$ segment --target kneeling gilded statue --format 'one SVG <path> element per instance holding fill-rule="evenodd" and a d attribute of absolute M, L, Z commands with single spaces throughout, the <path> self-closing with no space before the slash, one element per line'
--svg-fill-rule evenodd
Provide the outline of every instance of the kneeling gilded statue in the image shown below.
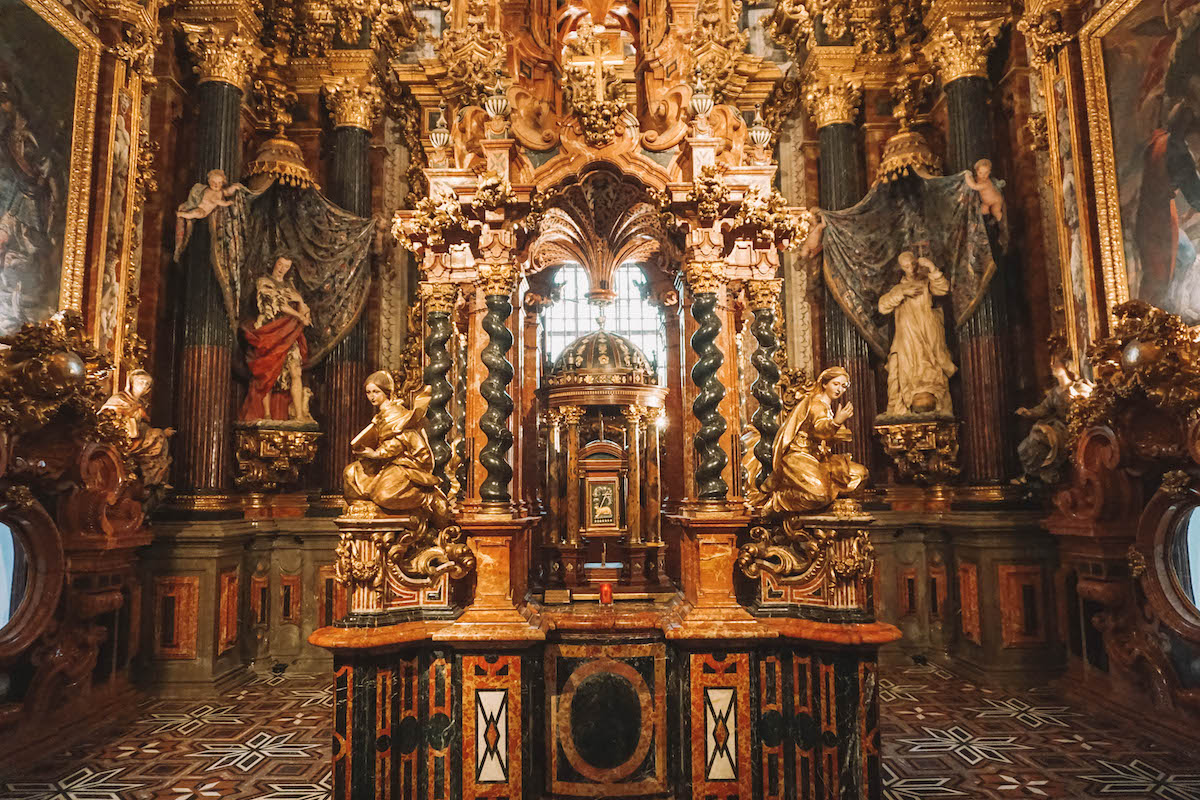
<path fill-rule="evenodd" d="M 434 460 L 423 422 L 432 395 L 428 386 L 415 398 L 411 408 L 405 406 L 395 395 L 395 382 L 388 372 L 381 371 L 371 374 L 365 385 L 366 396 L 377 412 L 368 426 L 353 439 L 352 448 L 357 459 L 347 466 L 344 473 L 344 496 L 352 511 L 368 502 L 388 514 L 408 514 L 426 512 L 439 520 L 447 516 L 447 500 L 434 473 Z"/>
<path fill-rule="evenodd" d="M 845 424 L 855 411 L 849 402 L 834 410 L 834 403 L 843 396 L 849 386 L 849 374 L 843 367 L 831 367 L 822 372 L 787 418 L 774 441 L 772 471 L 761 486 L 757 485 L 757 462 L 747 461 L 750 471 L 747 495 L 751 505 L 764 512 L 815 512 L 829 507 L 840 496 L 855 490 L 868 476 L 867 468 L 844 455 L 831 452 L 831 443 L 849 441 L 852 435 Z"/>

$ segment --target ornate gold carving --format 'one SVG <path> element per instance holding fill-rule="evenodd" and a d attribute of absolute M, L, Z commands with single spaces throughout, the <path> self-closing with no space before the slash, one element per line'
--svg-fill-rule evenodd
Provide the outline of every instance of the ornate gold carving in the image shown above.
<path fill-rule="evenodd" d="M 421 198 L 411 213 L 399 212 L 394 216 L 391 232 L 396 241 L 407 250 L 419 254 L 425 245 L 438 246 L 445 243 L 445 235 L 448 231 L 465 229 L 469 223 L 454 192 L 444 192 L 436 198 L 432 196 Z"/>
<path fill-rule="evenodd" d="M 563 406 L 558 409 L 564 422 L 568 426 L 578 426 L 582 420 L 584 415 L 584 408 L 577 406 Z"/>
<path fill-rule="evenodd" d="M 1163 474 L 1159 489 L 1174 499 L 1183 499 L 1191 493 L 1192 478 L 1185 470 L 1170 470 Z"/>
<path fill-rule="evenodd" d="M 427 587 L 445 575 L 457 580 L 465 577 L 476 569 L 476 559 L 469 546 L 464 543 L 464 531 L 458 525 L 448 525 L 432 532 L 423 517 L 399 516 L 374 519 L 352 514 L 338 520 L 340 531 L 334 562 L 336 579 L 351 590 L 351 613 L 377 613 L 387 610 L 394 597 L 393 587 L 409 590 Z"/>
<path fill-rule="evenodd" d="M 344 76 L 323 86 L 327 106 L 336 127 L 354 127 L 370 131 L 382 108 L 382 91 L 371 82 Z"/>
<path fill-rule="evenodd" d="M 1055 9 L 1048 9 L 1036 13 L 1028 12 L 1018 21 L 1016 27 L 1025 37 L 1029 49 L 1031 66 L 1040 69 L 1055 58 L 1057 54 L 1073 37 L 1064 30 L 1061 12 Z"/>
<path fill-rule="evenodd" d="M 14 436 L 44 427 L 57 413 L 64 412 L 92 438 L 98 438 L 100 429 L 97 411 L 107 396 L 106 388 L 111 368 L 108 358 L 96 349 L 79 314 L 73 310 L 56 314 L 45 322 L 25 324 L 17 333 L 1 338 L 0 343 L 9 346 L 0 354 L 0 426 Z"/>
<path fill-rule="evenodd" d="M 805 0 L 781 0 L 776 5 L 775 9 L 767 24 L 768 34 L 770 38 L 784 49 L 793 62 L 801 63 L 815 35 L 814 21 Z M 829 23 L 825 23 L 826 31 L 830 30 Z M 838 20 L 833 18 L 835 28 Z"/>
<path fill-rule="evenodd" d="M 756 186 L 746 192 L 732 223 L 735 229 L 748 229 L 759 246 L 776 246 L 784 250 L 790 250 L 800 245 L 807 235 L 807 228 L 798 216 L 790 209 L 778 191 L 773 189 L 765 193 Z"/>
<path fill-rule="evenodd" d="M 421 282 L 421 295 L 424 301 L 426 313 L 444 313 L 449 314 L 453 312 L 457 295 L 458 288 L 456 284 L 448 283 Z"/>
<path fill-rule="evenodd" d="M 751 528 L 749 541 L 740 548 L 736 564 L 743 574 L 758 581 L 760 589 L 759 603 L 764 606 L 794 604 L 867 611 L 866 581 L 874 574 L 875 551 L 864 525 L 873 521 L 869 515 L 858 513 L 841 518 L 825 515 L 785 515 L 780 520 Z"/>
<path fill-rule="evenodd" d="M 1135 544 L 1130 544 L 1126 553 L 1126 558 L 1130 574 L 1135 580 L 1140 578 L 1146 573 L 1147 567 L 1146 557 L 1140 551 Z"/>
<path fill-rule="evenodd" d="M 181 23 L 188 49 L 196 62 L 194 70 L 199 76 L 200 82 L 222 81 L 243 89 L 256 59 L 255 45 L 252 38 L 241 33 L 236 27 L 223 28 L 213 24 L 203 25 L 188 23 Z"/>
<path fill-rule="evenodd" d="M 445 30 L 437 49 L 438 57 L 446 69 L 451 85 L 448 97 L 457 100 L 463 105 L 481 105 L 488 92 L 488 82 L 503 65 L 508 43 L 506 37 L 491 21 L 492 15 L 498 13 L 499 6 L 492 7 L 488 0 L 466 0 L 462 21 Z"/>
<path fill-rule="evenodd" d="M 997 19 L 987 20 L 954 20 L 943 18 L 928 48 L 931 57 L 941 73 L 943 86 L 963 77 L 987 77 L 987 61 L 989 52 L 994 45 L 1002 27 L 1002 20 Z"/>
<path fill-rule="evenodd" d="M 483 210 L 494 211 L 502 208 L 513 201 L 515 196 L 511 183 L 505 178 L 492 171 L 482 173 L 478 176 L 472 207 L 478 211 Z"/>
<path fill-rule="evenodd" d="M 312 462 L 316 455 L 318 442 L 323 435 L 320 431 L 259 427 L 251 424 L 235 423 L 236 448 L 235 453 L 237 473 L 235 481 L 239 487 L 265 491 L 273 491 L 282 487 L 295 486 L 299 481 L 301 468 Z"/>
<path fill-rule="evenodd" d="M 693 261 L 685 262 L 683 271 L 689 290 L 693 296 L 700 294 L 719 292 L 726 282 L 725 265 L 723 261 Z"/>
<path fill-rule="evenodd" d="M 719 216 L 722 204 L 729 199 L 729 189 L 723 178 L 724 169 L 718 165 L 707 165 L 701 169 L 700 175 L 695 179 L 686 199 L 690 203 L 695 203 L 699 216 L 703 219 L 713 219 Z"/>
<path fill-rule="evenodd" d="M 1047 118 L 1045 114 L 1040 112 L 1031 112 L 1026 120 L 1026 132 L 1029 139 L 1028 146 L 1031 151 L 1036 152 L 1049 150 L 1049 131 Z"/>
<path fill-rule="evenodd" d="M 282 136 L 283 130 L 294 121 L 292 111 L 298 101 L 298 96 L 273 66 L 268 65 L 255 76 L 252 83 L 252 97 L 260 117 L 265 119 L 268 125 Z"/>
<path fill-rule="evenodd" d="M 761 309 L 775 308 L 782 289 L 782 279 L 771 279 L 769 280 L 751 280 L 747 282 L 746 287 L 750 310 L 755 311 Z"/>
<path fill-rule="evenodd" d="M 1159 410 L 1173 414 L 1180 420 L 1186 420 L 1200 408 L 1200 344 L 1180 317 L 1135 299 L 1116 307 L 1113 334 L 1096 342 L 1089 353 L 1096 381 L 1089 394 L 1076 398 L 1069 411 L 1069 430 L 1073 440 L 1093 426 L 1102 425 L 1116 427 L 1121 413 L 1136 407 L 1140 401 L 1147 400 Z"/>
<path fill-rule="evenodd" d="M 519 271 L 516 265 L 507 261 L 495 263 L 482 263 L 478 265 L 479 283 L 485 296 L 494 295 L 508 296 L 512 294 L 520 275 Z"/>
<path fill-rule="evenodd" d="M 614 68 L 605 62 L 606 44 L 593 28 L 584 28 L 578 32 L 576 37 L 568 40 L 566 45 L 567 55 L 572 61 L 566 65 L 563 74 L 563 96 L 566 107 L 577 116 L 586 143 L 592 147 L 602 147 L 613 140 L 629 106 L 624 94 L 624 87 Z"/>
<path fill-rule="evenodd" d="M 900 481 L 937 485 L 944 483 L 957 475 L 960 470 L 957 460 L 959 446 L 958 437 L 958 423 L 950 419 L 875 425 L 875 431 L 880 437 L 885 450 L 895 463 Z"/>
<path fill-rule="evenodd" d="M 696 26 L 690 35 L 688 43 L 695 60 L 695 69 L 705 86 L 712 87 L 713 99 L 719 103 L 732 99 L 729 94 L 737 85 L 737 68 L 739 60 L 746 48 L 749 36 L 739 28 L 743 5 L 740 0 L 734 0 L 728 4 L 728 13 L 723 13 L 723 0 L 701 0 L 696 11 Z"/>
<path fill-rule="evenodd" d="M 817 129 L 833 124 L 854 123 L 862 97 L 862 82 L 856 78 L 847 79 L 842 77 L 823 74 L 815 74 L 805 83 L 802 96 L 805 107 L 813 118 Z"/>

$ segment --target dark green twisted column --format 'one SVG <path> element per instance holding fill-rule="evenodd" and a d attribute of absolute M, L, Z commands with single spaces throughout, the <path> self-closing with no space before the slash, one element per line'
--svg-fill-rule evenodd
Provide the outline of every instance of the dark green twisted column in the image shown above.
<path fill-rule="evenodd" d="M 1011 435 L 1010 382 L 1005 367 L 1007 316 L 1005 306 L 1005 269 L 1002 262 L 976 310 L 958 332 L 963 396 L 963 472 L 969 483 L 992 484 L 1007 481 L 1015 448 Z M 948 119 L 948 174 L 971 169 L 980 158 L 989 158 L 993 150 L 993 135 L 989 102 L 991 87 L 989 79 L 979 75 L 965 75 L 945 82 Z"/>
<path fill-rule="evenodd" d="M 513 473 L 508 457 L 514 439 L 510 424 L 514 403 L 507 390 L 514 376 L 514 369 L 508 358 L 514 340 L 507 323 L 513 311 L 510 294 L 513 282 L 510 268 L 500 267 L 495 272 L 506 272 L 485 281 L 485 301 L 487 309 L 481 324 L 489 339 L 481 353 L 481 360 L 487 369 L 487 377 L 481 382 L 480 393 L 487 404 L 478 424 L 488 440 L 478 454 L 486 475 L 480 486 L 480 498 L 485 504 L 506 505 L 511 502 L 510 483 Z"/>
<path fill-rule="evenodd" d="M 695 482 L 697 498 L 703 501 L 720 502 L 726 499 L 728 486 L 721 474 L 729 461 L 720 441 L 727 429 L 727 424 L 720 410 L 720 404 L 725 395 L 725 389 L 717 374 L 723 363 L 724 357 L 716 341 L 721 332 L 721 321 L 716 312 L 718 288 L 723 284 L 711 276 L 702 274 L 710 268 L 720 269 L 722 264 L 710 265 L 702 264 L 697 266 L 689 265 L 688 282 L 693 294 L 691 313 L 698 327 L 689 342 L 697 360 L 691 371 L 691 377 L 698 390 L 692 406 L 693 413 L 700 425 L 694 437 L 694 447 L 696 455 Z"/>
<path fill-rule="evenodd" d="M 185 493 L 218 493 L 229 488 L 231 475 L 232 367 L 233 331 L 212 264 L 208 219 L 193 222 L 191 240 L 182 258 L 183 289 L 178 298 L 181 349 L 177 388 L 175 486 Z M 193 178 L 202 183 L 212 169 L 224 170 L 230 184 L 237 179 L 241 166 L 240 115 L 243 91 L 225 80 L 202 80 L 196 90 L 196 160 Z"/>
<path fill-rule="evenodd" d="M 454 421 L 448 409 L 454 395 L 454 388 L 448 378 L 453 363 L 447 345 L 454 330 L 450 317 L 453 310 L 456 288 L 454 284 L 428 284 L 425 304 L 428 331 L 424 344 L 426 363 L 423 376 L 425 382 L 431 388 L 431 399 L 427 414 L 428 434 L 434 462 L 434 475 L 438 476 L 443 490 L 448 493 L 450 489 L 450 476 L 446 474 L 446 467 L 451 458 L 452 450 L 447 438 Z"/>
<path fill-rule="evenodd" d="M 783 406 L 777 390 L 781 372 L 775 361 L 775 355 L 779 348 L 775 333 L 775 301 L 781 289 L 781 280 L 751 280 L 747 286 L 751 309 L 755 312 L 750 330 L 758 345 L 751 357 L 751 363 L 756 371 L 756 378 L 751 387 L 751 393 L 757 403 L 757 408 L 751 418 L 751 424 L 759 432 L 759 441 L 753 450 L 760 467 L 756 485 L 760 485 L 771 473 L 773 465 L 773 445 L 779 429 L 779 414 Z"/>

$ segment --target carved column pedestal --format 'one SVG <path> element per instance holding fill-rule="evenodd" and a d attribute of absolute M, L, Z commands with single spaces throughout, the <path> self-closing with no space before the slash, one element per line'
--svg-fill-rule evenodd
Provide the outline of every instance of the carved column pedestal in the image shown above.
<path fill-rule="evenodd" d="M 682 579 L 685 597 L 692 608 L 685 614 L 681 625 L 667 632 L 668 638 L 750 638 L 763 636 L 762 625 L 736 600 L 733 581 L 737 552 L 737 534 L 747 526 L 748 519 L 727 513 L 716 513 L 709 515 L 690 514 L 668 516 L 668 523 L 678 527 Z"/>
<path fill-rule="evenodd" d="M 439 631 L 434 638 L 440 641 L 523 641 L 544 639 L 544 632 L 531 625 L 517 609 L 515 603 L 523 600 L 528 569 L 529 533 L 533 519 L 515 519 L 503 516 L 474 515 L 460 519 L 460 525 L 469 535 L 469 541 L 478 565 L 474 600 L 454 625 Z"/>

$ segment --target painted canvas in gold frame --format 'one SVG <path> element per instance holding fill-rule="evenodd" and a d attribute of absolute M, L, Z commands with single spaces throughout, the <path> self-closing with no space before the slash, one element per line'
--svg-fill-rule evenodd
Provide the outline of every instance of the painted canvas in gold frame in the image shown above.
<path fill-rule="evenodd" d="M 0 333 L 10 332 L 24 322 L 41 320 L 60 309 L 81 309 L 84 277 L 100 45 L 98 38 L 57 0 L 0 0 L 0 85 L 0 134 L 5 140 L 0 148 L 0 261 Z"/>
<path fill-rule="evenodd" d="M 1063 307 L 1067 337 L 1076 365 L 1082 365 L 1088 346 L 1099 334 L 1099 298 L 1095 290 L 1093 241 L 1090 235 L 1090 209 L 1080 185 L 1087 163 L 1077 156 L 1084 151 L 1078 121 L 1082 119 L 1078 93 L 1071 89 L 1079 74 L 1072 74 L 1072 60 L 1065 50 L 1042 67 L 1042 86 L 1047 124 L 1049 167 L 1058 245 Z"/>
<path fill-rule="evenodd" d="M 1107 314 L 1129 298 L 1139 298 L 1180 315 L 1190 324 L 1200 324 L 1200 173 L 1195 166 L 1200 144 L 1200 97 L 1190 84 L 1200 84 L 1200 3 L 1196 0 L 1170 3 L 1162 0 L 1108 0 L 1079 31 L 1095 185 L 1097 226 Z"/>

